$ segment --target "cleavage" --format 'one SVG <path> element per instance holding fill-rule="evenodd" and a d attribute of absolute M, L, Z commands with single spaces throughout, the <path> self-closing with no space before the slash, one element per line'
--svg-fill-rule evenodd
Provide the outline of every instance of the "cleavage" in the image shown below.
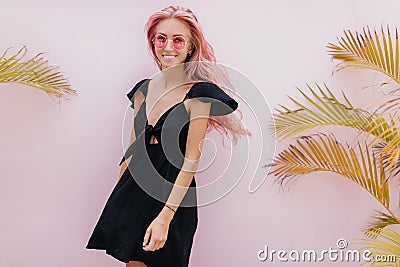
<path fill-rule="evenodd" d="M 162 93 L 157 99 L 156 97 L 153 101 L 151 95 L 149 99 L 148 89 L 144 100 L 145 102 L 145 112 L 146 118 L 148 125 L 155 127 L 159 120 L 168 112 L 179 104 L 184 102 L 185 101 L 187 97 L 187 93 L 182 96 L 177 96 L 176 94 L 172 95 L 170 95 L 173 90 L 168 91 L 170 92 Z M 159 109 L 158 105 L 162 107 L 162 114 L 161 112 L 157 112 L 158 118 L 153 122 L 155 123 L 150 123 L 150 118 L 149 120 L 150 115 L 154 116 L 153 114 Z M 181 99 L 181 100 L 171 105 L 165 102 L 171 102 L 177 99 Z M 152 105 L 148 105 L 150 99 L 153 104 Z M 168 101 L 164 101 L 166 97 L 169 97 Z M 150 108 L 149 113 L 147 109 L 147 108 Z"/>

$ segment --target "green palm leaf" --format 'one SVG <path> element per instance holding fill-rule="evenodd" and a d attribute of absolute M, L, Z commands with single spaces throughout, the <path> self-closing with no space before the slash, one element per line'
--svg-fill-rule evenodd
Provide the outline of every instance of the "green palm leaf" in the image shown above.
<path fill-rule="evenodd" d="M 379 234 L 382 230 L 384 228 L 390 225 L 399 224 L 399 220 L 394 214 L 390 214 L 390 215 L 383 212 L 377 211 L 376 210 L 376 214 L 372 217 L 373 220 L 367 227 L 364 231 L 369 237 L 373 238 L 377 237 L 375 235 L 371 235 L 371 233 L 375 233 Z"/>
<path fill-rule="evenodd" d="M 376 126 L 381 128 L 378 135 L 377 135 L 369 142 L 368 146 L 372 146 L 375 150 L 382 155 L 384 161 L 384 165 L 386 169 L 390 172 L 397 171 L 395 170 L 398 165 L 400 154 L 400 137 L 399 130 L 400 124 L 398 121 L 398 115 L 390 117 L 390 124 L 387 124 L 383 116 L 377 116 L 375 119 L 374 127 L 368 127 L 371 134 L 375 130 Z M 384 126 L 382 125 L 384 122 Z"/>
<path fill-rule="evenodd" d="M 375 29 L 373 36 L 368 26 L 366 31 L 364 27 L 362 34 L 356 32 L 354 36 L 349 30 L 344 31 L 345 37 L 340 38 L 338 45 L 331 43 L 327 44 L 328 52 L 334 59 L 341 61 L 337 66 L 339 70 L 345 68 L 351 67 L 358 68 L 371 69 L 383 73 L 393 79 L 396 83 L 400 84 L 399 61 L 399 44 L 397 27 L 394 41 L 393 42 L 388 26 L 387 31 L 387 35 L 381 27 L 381 40 Z"/>
<path fill-rule="evenodd" d="M 393 266 L 400 267 L 400 234 L 397 233 L 389 229 L 385 228 L 378 232 L 372 231 L 368 233 L 373 237 L 370 239 L 361 239 L 364 240 L 358 244 L 365 245 L 359 250 L 364 251 L 369 249 L 372 253 L 370 258 L 376 259 L 376 257 L 380 257 L 380 259 L 386 259 L 385 263 L 382 261 L 380 262 L 376 261 L 366 262 L 361 265 L 380 266 Z"/>
<path fill-rule="evenodd" d="M 390 127 L 390 124 L 383 118 L 375 116 L 363 110 L 354 108 L 344 93 L 345 103 L 341 103 L 334 95 L 326 85 L 324 90 L 317 84 L 319 94 L 308 85 L 307 86 L 311 94 L 310 96 L 298 89 L 306 100 L 308 104 L 303 104 L 293 98 L 289 97 L 296 105 L 296 109 L 290 109 L 284 106 L 281 106 L 282 109 L 276 109 L 277 113 L 273 114 L 274 118 L 275 135 L 282 140 L 292 137 L 310 129 L 323 127 L 331 125 L 344 126 L 370 133 L 376 136 L 381 136 L 382 131 Z M 306 107 L 307 105 L 312 107 Z"/>
<path fill-rule="evenodd" d="M 358 145 L 358 153 L 351 147 L 346 147 L 339 143 L 334 137 L 330 137 L 323 135 L 317 135 L 317 137 L 309 136 L 304 136 L 298 139 L 296 145 L 290 145 L 289 148 L 283 151 L 277 155 L 271 164 L 273 168 L 271 174 L 277 175 L 277 181 L 282 184 L 300 175 L 318 171 L 328 171 L 336 173 L 346 177 L 361 186 L 377 199 L 387 210 L 389 207 L 389 186 L 384 172 L 382 158 L 377 156 L 366 147 L 366 151 L 362 150 L 361 145 Z"/>
<path fill-rule="evenodd" d="M 398 154 L 398 150 L 399 148 L 391 154 L 386 152 L 391 151 L 391 144 L 389 144 L 383 141 L 379 141 L 381 142 L 374 143 L 372 147 L 373 151 L 377 154 L 381 155 L 382 156 L 384 169 L 387 171 L 388 177 L 388 178 L 397 176 L 400 172 L 400 157 Z"/>
<path fill-rule="evenodd" d="M 49 94 L 59 97 L 63 96 L 65 94 L 76 94 L 75 90 L 71 88 L 69 83 L 65 79 L 61 73 L 57 71 L 58 67 L 47 65 L 48 61 L 46 60 L 39 54 L 34 57 L 27 60 L 22 60 L 27 50 L 25 46 L 24 46 L 14 55 L 7 59 L 6 56 L 8 49 L 0 56 L 0 83 L 6 83 L 10 82 L 17 83 L 37 88 L 42 90 Z"/>
<path fill-rule="evenodd" d="M 389 122 L 385 118 L 383 115 L 377 115 L 371 120 L 369 124 L 366 125 L 366 131 L 370 134 L 374 135 L 376 137 L 370 141 L 370 145 L 371 145 L 375 144 L 378 139 L 379 139 L 387 143 L 391 142 L 395 143 L 397 138 L 399 138 L 400 136 L 398 129 L 399 123 L 395 122 L 398 121 L 398 115 L 394 116 L 390 115 Z"/>

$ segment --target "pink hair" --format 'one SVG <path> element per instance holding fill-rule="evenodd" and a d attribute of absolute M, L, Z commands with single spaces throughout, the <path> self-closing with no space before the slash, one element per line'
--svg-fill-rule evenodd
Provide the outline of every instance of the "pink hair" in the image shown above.
<path fill-rule="evenodd" d="M 151 15 L 146 24 L 145 29 L 147 37 L 149 50 L 155 62 L 160 70 L 162 70 L 161 62 L 157 58 L 152 40 L 156 33 L 156 27 L 162 20 L 175 18 L 179 20 L 187 25 L 190 30 L 191 38 L 191 44 L 194 46 L 191 54 L 187 58 L 185 62 L 194 62 L 189 64 L 185 64 L 185 72 L 194 80 L 199 80 L 210 81 L 215 83 L 228 93 L 225 87 L 234 89 L 232 85 L 229 81 L 226 71 L 217 65 L 217 61 L 212 46 L 206 40 L 196 17 L 190 9 L 185 8 L 178 6 L 169 6 Z M 231 132 L 233 141 L 236 145 L 238 138 L 242 135 L 247 135 L 251 136 L 251 134 L 247 129 L 243 127 L 242 123 L 236 119 L 234 113 L 223 116 L 212 116 L 208 123 L 208 132 L 215 129 L 223 135 L 229 137 L 229 132 Z M 239 108 L 237 110 L 240 114 L 240 121 L 243 115 Z"/>

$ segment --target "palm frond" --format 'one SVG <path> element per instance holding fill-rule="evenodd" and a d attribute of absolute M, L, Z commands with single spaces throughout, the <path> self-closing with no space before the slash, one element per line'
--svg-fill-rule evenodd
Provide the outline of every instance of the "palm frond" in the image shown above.
<path fill-rule="evenodd" d="M 380 232 L 376 232 L 372 231 L 367 233 L 373 237 L 369 239 L 360 239 L 363 241 L 357 243 L 364 245 L 359 251 L 364 251 L 368 250 L 372 252 L 370 256 L 371 261 L 363 263 L 362 265 L 379 266 L 381 267 L 386 266 L 393 266 L 400 267 L 400 234 L 397 233 L 387 228 L 383 228 Z"/>
<path fill-rule="evenodd" d="M 63 96 L 65 94 L 76 94 L 76 90 L 70 88 L 70 84 L 66 80 L 61 73 L 57 71 L 58 67 L 56 66 L 48 66 L 48 61 L 46 60 L 39 54 L 27 60 L 22 60 L 27 50 L 24 45 L 18 52 L 7 59 L 6 56 L 9 50 L 8 48 L 0 57 L 0 83 L 9 83 L 7 82 L 17 83 L 37 88 L 42 90 L 49 94 L 59 97 Z"/>
<path fill-rule="evenodd" d="M 400 155 L 400 137 L 399 130 L 400 124 L 398 121 L 399 115 L 389 117 L 390 123 L 387 123 L 383 116 L 378 116 L 375 118 L 374 127 L 368 127 L 370 132 L 375 131 L 376 128 L 380 128 L 379 133 L 369 142 L 368 146 L 372 146 L 375 150 L 381 154 L 384 160 L 384 164 L 386 169 L 391 173 L 397 165 Z"/>
<path fill-rule="evenodd" d="M 376 136 L 370 141 L 370 145 L 374 144 L 378 139 L 379 139 L 387 143 L 391 142 L 395 142 L 398 137 L 400 136 L 398 128 L 400 125 L 396 122 L 399 118 L 399 114 L 394 116 L 389 114 L 389 116 L 390 116 L 388 120 L 382 115 L 378 115 L 374 116 L 373 120 L 370 120 L 370 123 L 365 126 L 367 133 Z"/>
<path fill-rule="evenodd" d="M 386 116 L 387 114 L 391 114 L 398 111 L 400 104 L 400 97 L 397 95 L 390 95 L 388 94 L 381 97 L 377 101 L 371 108 L 376 108 L 375 112 L 381 114 L 382 116 Z M 393 91 L 398 91 L 400 88 L 397 88 Z"/>
<path fill-rule="evenodd" d="M 400 156 L 398 152 L 398 151 L 394 150 L 394 153 L 391 154 L 387 152 L 391 150 L 392 150 L 393 146 L 383 141 L 379 141 L 381 142 L 374 143 L 372 147 L 373 150 L 375 154 L 377 154 L 381 155 L 383 162 L 384 169 L 386 170 L 387 176 L 389 178 L 397 176 L 400 172 Z M 400 148 L 398 147 L 397 146 L 397 150 L 399 150 Z"/>
<path fill-rule="evenodd" d="M 281 185 L 300 175 L 318 171 L 328 171 L 340 174 L 361 186 L 377 199 L 385 208 L 389 209 L 389 187 L 383 167 L 382 157 L 378 157 L 366 146 L 364 152 L 359 143 L 358 152 L 350 146 L 346 147 L 340 143 L 333 137 L 320 134 L 316 136 L 304 136 L 298 139 L 296 145 L 290 145 L 289 148 L 283 151 L 276 156 L 271 164 L 272 168 L 271 174 L 277 175 L 277 180 Z"/>
<path fill-rule="evenodd" d="M 398 218 L 393 214 L 388 214 L 380 211 L 376 211 L 375 210 L 376 214 L 372 216 L 373 221 L 366 227 L 368 228 L 363 229 L 364 233 L 371 238 L 375 238 L 376 236 L 375 235 L 371 235 L 371 233 L 375 233 L 379 234 L 382 230 L 384 228 L 390 225 L 399 224 L 400 224 L 400 222 Z"/>
<path fill-rule="evenodd" d="M 277 113 L 273 114 L 274 118 L 274 123 L 276 137 L 282 140 L 292 137 L 312 128 L 319 128 L 331 125 L 344 126 L 367 132 L 376 136 L 380 136 L 382 131 L 390 127 L 389 123 L 383 118 L 378 118 L 364 110 L 354 108 L 344 93 L 343 93 L 346 103 L 342 103 L 338 100 L 327 86 L 323 90 L 317 83 L 317 87 L 319 94 L 307 84 L 309 90 L 312 95 L 308 95 L 298 88 L 299 92 L 303 95 L 308 104 L 303 104 L 293 98 L 289 97 L 296 105 L 296 109 L 290 109 L 284 106 L 281 106 L 282 109 L 277 109 Z"/>
<path fill-rule="evenodd" d="M 393 79 L 396 83 L 400 84 L 399 61 L 399 49 L 398 32 L 396 27 L 394 40 L 393 41 L 388 26 L 386 34 L 382 26 L 381 29 L 381 40 L 376 30 L 374 30 L 374 35 L 372 35 L 368 26 L 366 31 L 363 27 L 363 33 L 355 33 L 355 35 L 349 30 L 344 30 L 345 37 L 340 38 L 338 45 L 331 43 L 327 44 L 328 52 L 332 57 L 332 58 L 341 61 L 337 66 L 339 70 L 345 68 L 353 67 L 354 68 L 361 68 L 374 70 L 382 73 Z"/>

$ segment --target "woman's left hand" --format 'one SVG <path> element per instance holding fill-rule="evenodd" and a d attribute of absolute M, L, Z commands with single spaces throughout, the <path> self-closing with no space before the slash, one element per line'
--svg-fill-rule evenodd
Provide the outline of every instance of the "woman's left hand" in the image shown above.
<path fill-rule="evenodd" d="M 164 245 L 167 239 L 170 221 L 166 219 L 162 216 L 157 216 L 152 222 L 147 229 L 145 235 L 143 245 L 143 249 L 146 251 L 154 251 L 162 248 Z"/>

